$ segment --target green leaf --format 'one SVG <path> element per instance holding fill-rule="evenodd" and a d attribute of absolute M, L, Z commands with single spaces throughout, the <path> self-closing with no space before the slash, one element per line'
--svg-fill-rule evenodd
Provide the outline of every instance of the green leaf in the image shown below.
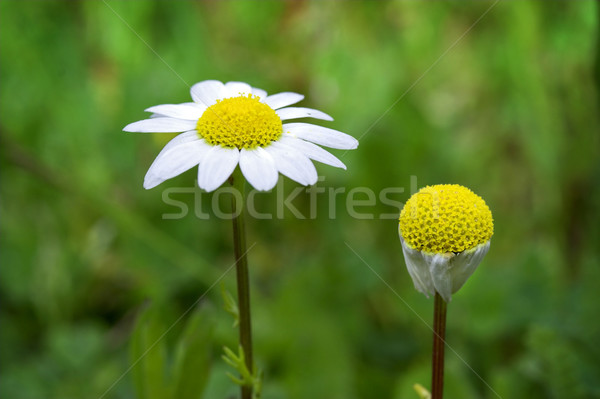
<path fill-rule="evenodd" d="M 166 329 L 160 319 L 159 313 L 156 306 L 150 305 L 143 309 L 138 317 L 132 338 L 130 354 L 131 358 L 132 372 L 136 392 L 139 399 L 164 399 L 168 397 L 165 382 L 165 368 L 167 357 L 164 336 Z"/>
<path fill-rule="evenodd" d="M 233 326 L 235 329 L 239 324 L 239 310 L 238 305 L 236 301 L 233 297 L 231 293 L 225 288 L 224 284 L 221 284 L 221 294 L 224 301 L 224 308 L 228 313 L 232 315 L 234 319 Z"/>
<path fill-rule="evenodd" d="M 210 308 L 203 306 L 195 311 L 188 321 L 186 326 L 177 344 L 175 358 L 174 371 L 173 375 L 174 381 L 174 393 L 173 398 L 180 399 L 197 399 L 201 397 L 206 385 L 211 367 L 211 344 L 213 332 L 214 321 L 214 317 Z"/>
<path fill-rule="evenodd" d="M 253 365 L 254 372 L 248 370 L 245 360 L 245 354 L 241 344 L 238 347 L 238 354 L 236 355 L 232 350 L 225 346 L 223 348 L 224 354 L 221 356 L 224 361 L 239 373 L 240 378 L 236 377 L 232 373 L 228 372 L 225 374 L 236 384 L 242 386 L 247 386 L 252 388 L 252 399 L 258 399 L 261 397 L 262 387 L 263 371 L 257 369 L 256 365 Z"/>

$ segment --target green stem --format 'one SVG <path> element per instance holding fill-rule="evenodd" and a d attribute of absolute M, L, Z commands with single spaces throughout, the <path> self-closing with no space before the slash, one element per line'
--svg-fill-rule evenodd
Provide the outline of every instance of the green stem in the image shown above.
<path fill-rule="evenodd" d="M 239 311 L 239 320 L 240 342 L 244 353 L 246 366 L 250 373 L 254 373 L 253 363 L 252 340 L 250 305 L 250 292 L 249 277 L 246 250 L 246 242 L 244 216 L 244 204 L 245 196 L 244 185 L 245 181 L 238 168 L 230 178 L 233 188 L 241 194 L 241 201 L 237 204 L 237 194 L 232 195 L 233 231 L 234 250 L 236 262 L 238 303 Z M 243 385 L 241 388 L 241 399 L 251 399 L 252 395 L 252 387 Z"/>
<path fill-rule="evenodd" d="M 434 329 L 433 344 L 432 367 L 432 399 L 443 399 L 444 361 L 445 337 L 447 304 L 436 291 L 434 303 Z"/>

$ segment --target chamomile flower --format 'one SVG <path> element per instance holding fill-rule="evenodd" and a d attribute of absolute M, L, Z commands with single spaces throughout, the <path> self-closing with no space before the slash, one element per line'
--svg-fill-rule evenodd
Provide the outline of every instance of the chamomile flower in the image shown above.
<path fill-rule="evenodd" d="M 269 95 L 264 91 L 241 82 L 223 83 L 212 79 L 195 84 L 191 89 L 192 102 L 177 104 L 165 104 L 151 107 L 145 110 L 152 113 L 150 118 L 129 124 L 122 130 L 130 132 L 182 132 L 164 147 L 148 170 L 144 180 L 144 188 L 149 189 L 198 165 L 198 186 L 207 191 L 213 191 L 224 183 L 238 166 L 249 183 L 259 191 L 271 190 L 276 184 L 280 173 L 303 185 L 312 185 L 319 179 L 312 160 L 345 169 L 345 165 L 337 158 L 319 146 L 348 150 L 357 148 L 359 142 L 347 134 L 331 129 L 306 123 L 289 123 L 284 121 L 307 117 L 331 121 L 330 116 L 318 110 L 290 106 L 302 100 L 304 95 L 288 92 Z"/>
<path fill-rule="evenodd" d="M 399 222 L 399 233 L 407 268 L 416 289 L 426 295 L 438 292 L 447 303 L 451 300 L 451 295 L 460 289 L 475 270 L 489 249 L 493 230 L 493 220 L 491 212 L 484 200 L 465 187 L 458 185 L 436 185 L 423 188 L 408 200 L 401 212 Z"/>

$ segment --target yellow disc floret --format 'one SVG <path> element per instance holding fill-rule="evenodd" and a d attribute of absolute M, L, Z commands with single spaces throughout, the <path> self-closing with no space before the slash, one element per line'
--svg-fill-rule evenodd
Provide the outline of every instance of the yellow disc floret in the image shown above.
<path fill-rule="evenodd" d="M 266 146 L 280 137 L 282 133 L 282 124 L 281 120 L 274 110 L 267 105 L 259 101 L 259 97 L 248 94 L 249 95 L 217 100 L 217 103 L 207 108 L 197 123 L 197 133 L 210 144 L 231 148 L 246 149 Z"/>
<path fill-rule="evenodd" d="M 458 253 L 475 247 L 488 241 L 493 234 L 493 220 L 491 212 L 484 200 L 467 188 L 459 185 L 436 185 L 425 187 L 411 197 L 405 205 L 400 214 L 400 232 L 405 242 L 412 248 L 429 253 Z"/>

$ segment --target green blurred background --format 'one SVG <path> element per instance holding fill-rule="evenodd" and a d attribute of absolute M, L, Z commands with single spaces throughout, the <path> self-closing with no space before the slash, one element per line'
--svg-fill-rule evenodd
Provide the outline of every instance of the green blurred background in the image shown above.
<path fill-rule="evenodd" d="M 382 213 L 398 214 L 399 208 L 380 202 L 356 210 L 375 215 L 372 219 L 350 217 L 344 203 L 353 187 L 369 187 L 377 193 L 388 186 L 406 189 L 389 197 L 406 202 L 414 179 L 417 185 L 456 183 L 466 185 L 485 199 L 495 215 L 495 233 L 489 255 L 449 306 L 446 394 L 450 398 L 600 398 L 600 332 L 599 269 L 600 217 L 598 2 L 590 1 L 437 1 L 25 1 L 0 1 L 1 199 L 1 356 L 0 395 L 5 398 L 161 398 L 161 385 L 171 384 L 176 348 L 200 360 L 197 375 L 207 375 L 206 398 L 223 398 L 237 393 L 219 356 L 223 345 L 236 348 L 237 338 L 215 282 L 233 263 L 230 222 L 216 218 L 164 220 L 161 215 L 178 211 L 161 199 L 165 188 L 187 187 L 189 192 L 172 196 L 208 213 L 213 198 L 227 210 L 227 196 L 193 192 L 195 171 L 190 171 L 148 192 L 141 188 L 144 174 L 168 136 L 122 133 L 125 124 L 145 118 L 144 109 L 155 104 L 189 102 L 189 85 L 205 79 L 241 80 L 271 92 L 292 91 L 307 94 L 301 105 L 324 110 L 336 119 L 322 124 L 361 139 L 356 152 L 332 151 L 348 165 L 347 172 L 318 164 L 326 193 L 318 195 L 317 218 L 298 219 L 287 210 L 283 219 L 248 221 L 252 291 L 256 359 L 265 372 L 264 398 L 416 398 L 412 384 L 429 385 L 432 302 L 415 291 L 404 266 L 395 218 L 379 218 Z M 276 193 L 257 194 L 257 209 L 274 210 Z M 303 191 L 292 203 L 308 217 L 311 195 Z M 136 365 L 135 356 L 166 331 L 163 339 Z M 236 274 L 229 271 L 221 281 L 233 292 Z M 329 218 L 330 200 L 336 205 L 337 217 Z M 327 193 L 341 186 L 346 190 L 334 198 Z M 297 185 L 283 178 L 286 194 Z M 149 322 L 135 326 L 141 312 Z M 155 363 L 165 358 L 167 372 Z"/>

